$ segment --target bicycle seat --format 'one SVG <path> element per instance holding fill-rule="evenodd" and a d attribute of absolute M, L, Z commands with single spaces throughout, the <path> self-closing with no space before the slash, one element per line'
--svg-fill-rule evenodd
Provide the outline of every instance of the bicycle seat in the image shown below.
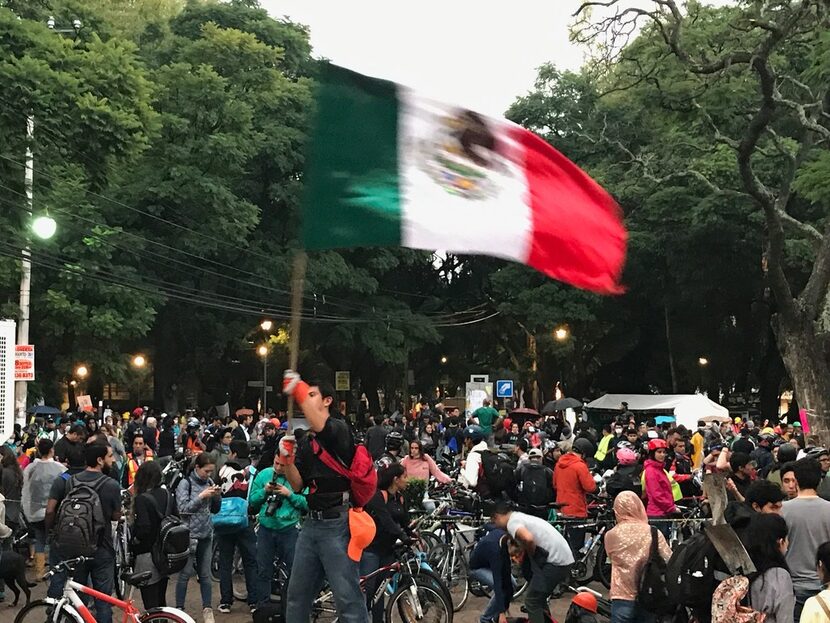
<path fill-rule="evenodd" d="M 120 577 L 130 585 L 137 586 L 147 581 L 153 576 L 153 572 L 149 570 L 148 571 L 133 573 L 126 572 Z"/>

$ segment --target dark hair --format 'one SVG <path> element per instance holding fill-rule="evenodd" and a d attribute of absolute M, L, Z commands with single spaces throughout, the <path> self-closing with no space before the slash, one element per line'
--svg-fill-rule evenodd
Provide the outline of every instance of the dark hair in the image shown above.
<path fill-rule="evenodd" d="M 736 472 L 751 462 L 753 462 L 749 454 L 742 452 L 733 452 L 730 458 L 729 463 L 732 471 Z"/>
<path fill-rule="evenodd" d="M 220 429 L 217 436 L 217 441 L 221 441 L 223 437 L 227 434 L 233 435 L 233 429 L 229 427 L 225 427 L 221 429 Z"/>
<path fill-rule="evenodd" d="M 505 515 L 513 510 L 512 509 L 511 505 L 508 501 L 502 500 L 498 500 L 494 505 L 491 512 L 491 516 L 496 515 Z"/>
<path fill-rule="evenodd" d="M 102 443 L 94 443 L 86 445 L 84 450 L 86 463 L 87 467 L 97 467 L 99 458 L 102 459 L 106 457 L 110 447 L 108 443 L 106 445 Z"/>
<path fill-rule="evenodd" d="M 808 489 L 817 489 L 822 479 L 821 468 L 818 460 L 811 458 L 804 458 L 795 462 L 794 471 L 795 477 L 801 490 Z"/>
<path fill-rule="evenodd" d="M 318 378 L 308 380 L 308 385 L 312 387 L 316 387 L 320 390 L 321 398 L 330 398 L 334 399 L 336 395 L 334 388 L 329 382 Z"/>
<path fill-rule="evenodd" d="M 68 433 L 72 434 L 83 435 L 87 431 L 86 427 L 82 424 L 72 424 L 69 429 Z"/>
<path fill-rule="evenodd" d="M 145 461 L 136 472 L 134 480 L 135 494 L 139 495 L 160 486 L 162 479 L 162 470 L 157 461 Z"/>
<path fill-rule="evenodd" d="M 393 463 L 380 469 L 378 475 L 378 483 L 377 485 L 379 490 L 387 490 L 392 484 L 395 478 L 402 476 L 405 472 L 404 467 L 399 463 Z"/>
<path fill-rule="evenodd" d="M 39 457 L 45 457 L 54 448 L 54 444 L 51 439 L 46 438 L 42 438 L 38 440 L 36 445 L 37 453 Z"/>
<path fill-rule="evenodd" d="M 0 465 L 2 465 L 3 471 L 8 470 L 12 472 L 15 482 L 15 488 L 18 489 L 22 487 L 23 483 L 23 474 L 22 469 L 17 461 L 15 453 L 7 446 L 4 445 L 0 447 L 0 456 L 3 456 L 0 460 Z M 19 494 L 12 491 L 7 491 L 3 490 L 4 495 L 11 498 L 16 498 Z"/>
<path fill-rule="evenodd" d="M 792 471 L 793 473 L 795 470 L 795 461 L 790 461 L 785 463 L 780 467 L 779 472 L 779 476 L 783 479 L 784 474 Z"/>
<path fill-rule="evenodd" d="M 785 496 L 780 486 L 770 481 L 764 479 L 760 479 L 753 482 L 748 488 L 745 495 L 745 503 L 750 506 L 754 503 L 763 508 L 766 504 L 782 502 Z"/>
<path fill-rule="evenodd" d="M 788 442 L 779 447 L 777 459 L 779 464 L 787 462 L 795 461 L 797 457 L 798 452 L 797 448 Z"/>
<path fill-rule="evenodd" d="M 143 440 L 141 441 L 146 441 L 145 438 L 143 431 L 139 430 L 137 430 L 133 435 L 133 436 L 132 440 L 134 444 L 135 439 L 140 438 Z"/>
<path fill-rule="evenodd" d="M 784 555 L 779 549 L 778 540 L 788 537 L 788 530 L 786 522 L 782 516 L 774 513 L 756 513 L 751 517 L 747 533 L 751 538 L 746 538 L 745 547 L 756 568 L 756 578 L 771 568 L 780 568 L 789 571 Z"/>
<path fill-rule="evenodd" d="M 211 452 L 202 452 L 196 456 L 194 463 L 195 467 L 203 468 L 209 464 L 216 464 L 216 459 Z"/>
<path fill-rule="evenodd" d="M 648 418 L 645 423 L 648 428 L 654 428 L 656 425 L 656 420 L 652 418 Z"/>
<path fill-rule="evenodd" d="M 235 454 L 239 458 L 249 458 L 250 454 L 249 447 L 248 443 L 243 440 L 234 439 L 229 446 L 230 452 Z"/>
<path fill-rule="evenodd" d="M 816 557 L 816 566 L 821 563 L 827 576 L 830 576 L 830 541 L 823 543 L 817 548 Z"/>

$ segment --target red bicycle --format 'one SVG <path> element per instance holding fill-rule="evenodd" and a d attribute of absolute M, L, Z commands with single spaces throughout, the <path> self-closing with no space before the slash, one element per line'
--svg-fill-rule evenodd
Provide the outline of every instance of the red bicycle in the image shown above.
<path fill-rule="evenodd" d="M 149 579 L 153 572 L 148 571 L 139 573 L 125 574 L 121 577 L 131 586 L 127 600 L 121 600 L 81 584 L 70 577 L 78 566 L 91 561 L 90 558 L 79 557 L 60 563 L 48 572 L 45 578 L 49 578 L 57 572 L 66 572 L 67 578 L 62 597 L 58 599 L 50 598 L 34 601 L 22 609 L 15 618 L 14 623 L 97 623 L 95 617 L 80 595 L 85 595 L 112 605 L 123 612 L 123 623 L 195 623 L 194 619 L 179 609 L 167 607 L 151 609 L 142 614 L 133 603 L 132 594 L 134 587 Z"/>

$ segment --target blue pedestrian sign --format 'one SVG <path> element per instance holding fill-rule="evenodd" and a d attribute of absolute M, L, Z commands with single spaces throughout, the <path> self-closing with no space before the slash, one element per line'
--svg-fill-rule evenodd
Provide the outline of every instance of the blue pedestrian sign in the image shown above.
<path fill-rule="evenodd" d="M 498 380 L 496 384 L 496 398 L 513 398 L 513 380 Z"/>

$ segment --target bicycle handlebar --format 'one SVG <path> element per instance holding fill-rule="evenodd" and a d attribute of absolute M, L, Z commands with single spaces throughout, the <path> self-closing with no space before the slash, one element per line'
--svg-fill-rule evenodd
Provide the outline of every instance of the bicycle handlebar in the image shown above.
<path fill-rule="evenodd" d="M 76 558 L 60 562 L 52 568 L 44 575 L 44 579 L 49 578 L 59 571 L 72 571 L 77 566 L 94 560 L 90 557 L 78 557 Z"/>

